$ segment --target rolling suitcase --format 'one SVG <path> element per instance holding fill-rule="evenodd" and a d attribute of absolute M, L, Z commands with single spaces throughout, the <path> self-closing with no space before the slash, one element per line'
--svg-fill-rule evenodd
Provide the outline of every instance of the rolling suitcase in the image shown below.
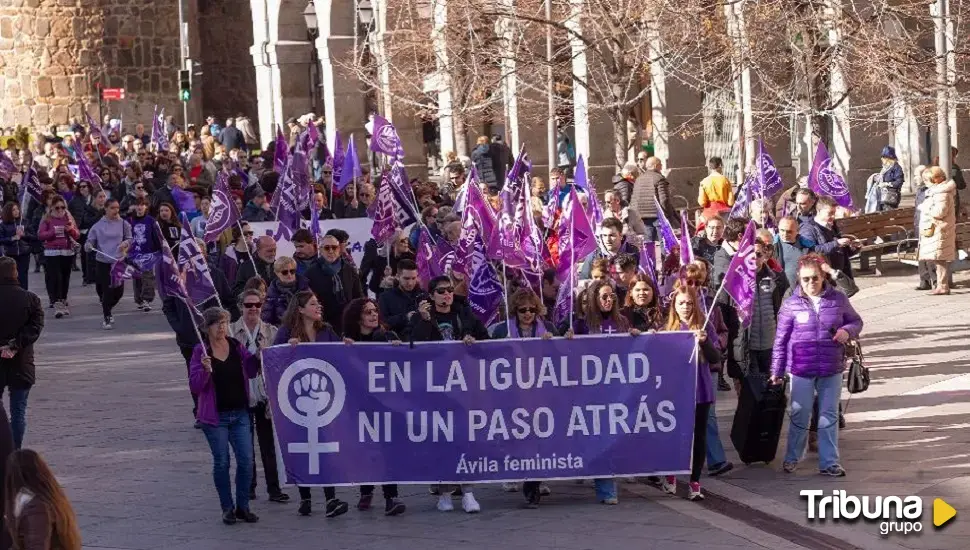
<path fill-rule="evenodd" d="M 775 458 L 787 406 L 785 389 L 787 384 L 787 379 L 781 384 L 775 386 L 769 385 L 767 374 L 751 373 L 744 378 L 741 393 L 731 429 L 731 441 L 738 452 L 741 460 L 746 464 L 757 462 L 769 463 Z"/>

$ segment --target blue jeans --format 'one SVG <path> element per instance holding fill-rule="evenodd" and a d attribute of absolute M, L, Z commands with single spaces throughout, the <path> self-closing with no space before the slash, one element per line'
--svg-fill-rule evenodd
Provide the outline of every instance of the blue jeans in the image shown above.
<path fill-rule="evenodd" d="M 249 495 L 253 474 L 253 446 L 250 428 L 250 416 L 248 410 L 241 409 L 231 411 L 219 412 L 219 426 L 203 424 L 203 431 L 209 444 L 213 459 L 213 477 L 223 511 L 234 508 L 230 479 L 230 463 L 229 450 L 231 445 L 237 464 L 235 481 L 236 489 L 236 510 L 249 510 Z"/>
<path fill-rule="evenodd" d="M 810 425 L 814 400 L 817 392 L 819 405 L 818 438 L 819 470 L 823 470 L 839 463 L 838 438 L 838 410 L 842 386 L 842 374 L 837 374 L 826 377 L 804 378 L 791 375 L 791 415 L 785 463 L 797 463 L 804 452 L 806 441 L 807 431 Z"/>
<path fill-rule="evenodd" d="M 727 460 L 723 445 L 720 439 L 715 408 L 712 403 L 708 416 L 706 428 L 707 437 L 706 438 L 706 458 L 708 469 L 709 470 L 726 462 Z M 716 387 L 716 373 L 711 373 L 714 378 Z"/>
<path fill-rule="evenodd" d="M 20 449 L 26 432 L 26 416 L 28 397 L 30 388 L 18 389 L 11 387 L 6 387 L 9 391 L 9 402 L 10 400 L 9 412 L 10 422 L 14 445 L 16 449 Z M 0 387 L 0 397 L 2 397 L 4 387 Z"/>
<path fill-rule="evenodd" d="M 597 501 L 603 501 L 612 498 L 617 498 L 617 491 L 615 479 L 611 478 L 598 478 L 594 480 L 594 488 Z"/>

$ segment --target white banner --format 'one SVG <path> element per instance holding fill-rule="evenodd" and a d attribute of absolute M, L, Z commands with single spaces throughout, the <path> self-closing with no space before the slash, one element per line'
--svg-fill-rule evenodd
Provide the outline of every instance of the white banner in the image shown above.
<path fill-rule="evenodd" d="M 370 218 L 357 218 L 334 220 L 323 220 L 319 222 L 321 236 L 331 229 L 338 228 L 346 231 L 349 235 L 348 249 L 356 264 L 359 268 L 363 259 L 365 243 L 372 238 L 371 231 L 373 222 Z M 248 222 L 254 233 L 254 237 L 266 235 L 273 236 L 277 231 L 279 222 Z M 281 239 L 277 242 L 277 257 L 292 256 L 295 250 L 293 245 L 289 240 Z M 309 221 L 303 220 L 304 226 L 308 226 Z"/>

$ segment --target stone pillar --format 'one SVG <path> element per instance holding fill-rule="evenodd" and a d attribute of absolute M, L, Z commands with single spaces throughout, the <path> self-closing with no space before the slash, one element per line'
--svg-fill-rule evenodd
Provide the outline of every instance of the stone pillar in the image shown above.
<path fill-rule="evenodd" d="M 313 110 L 311 88 L 312 44 L 308 41 L 302 11 L 305 4 L 267 0 L 251 0 L 254 44 L 250 50 L 254 61 L 258 102 L 260 142 L 265 144 L 275 138 L 277 126 L 283 127 L 287 118 L 300 116 Z"/>
<path fill-rule="evenodd" d="M 684 124 L 697 124 L 701 126 L 702 122 L 691 122 L 704 107 L 700 94 L 673 80 L 666 79 L 666 71 L 661 62 L 651 63 L 651 94 L 654 154 L 662 160 L 665 174 L 671 185 L 671 196 L 683 196 L 690 206 L 695 206 L 699 181 L 707 175 L 705 154 L 703 128 L 688 128 L 688 132 L 680 132 L 681 138 L 677 134 Z M 679 200 L 675 207 L 684 206 Z M 651 54 L 651 58 L 660 59 L 657 55 Z"/>
<path fill-rule="evenodd" d="M 447 28 L 447 0 L 432 0 L 432 17 L 433 21 L 431 37 L 436 59 L 437 73 L 428 77 L 425 85 L 437 93 L 438 109 L 439 139 L 440 143 L 439 154 L 440 159 L 444 165 L 447 153 L 456 150 L 455 124 L 450 76 L 448 72 L 449 59 L 446 38 L 444 32 Z"/>
<path fill-rule="evenodd" d="M 323 98 L 328 144 L 333 145 L 336 131 L 340 131 L 345 144 L 352 134 L 357 142 L 358 155 L 365 150 L 365 133 L 364 124 L 367 119 L 365 89 L 354 72 L 340 63 L 347 63 L 355 57 L 354 47 L 357 30 L 357 16 L 354 10 L 354 2 L 339 0 L 322 0 L 315 3 L 320 32 L 316 45 L 321 64 L 323 88 Z"/>
<path fill-rule="evenodd" d="M 253 23 L 250 5 L 238 0 L 209 0 L 199 3 L 198 25 L 200 38 L 200 48 L 192 52 L 193 58 L 201 61 L 202 76 L 194 76 L 195 89 L 192 100 L 196 99 L 195 91 L 199 89 L 203 116 L 212 115 L 222 120 L 240 113 L 248 115 L 258 130 L 258 104 L 254 65 L 249 54 L 250 48 L 253 44 Z M 273 135 L 262 135 L 261 145 L 265 146 Z"/>

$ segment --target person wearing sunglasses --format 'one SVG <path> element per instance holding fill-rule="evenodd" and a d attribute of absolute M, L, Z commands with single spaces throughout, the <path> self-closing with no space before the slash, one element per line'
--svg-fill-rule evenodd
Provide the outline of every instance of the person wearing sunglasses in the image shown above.
<path fill-rule="evenodd" d="M 325 318 L 338 334 L 342 334 L 342 323 L 341 314 L 346 306 L 353 300 L 364 296 L 360 277 L 357 270 L 351 262 L 341 255 L 341 247 L 337 237 L 329 234 L 322 239 L 321 246 L 321 257 L 316 258 L 306 272 L 310 288 L 323 304 Z"/>
<path fill-rule="evenodd" d="M 81 235 L 74 219 L 68 211 L 66 202 L 62 197 L 54 195 L 44 214 L 38 229 L 38 239 L 43 243 L 44 249 L 45 281 L 50 302 L 55 310 L 55 318 L 61 318 L 70 314 L 67 301 L 74 255 L 74 244 Z"/>
<path fill-rule="evenodd" d="M 370 298 L 359 298 L 349 303 L 343 315 L 343 324 L 345 332 L 343 341 L 350 346 L 356 342 L 385 342 L 400 346 L 401 342 L 395 332 L 383 329 L 378 302 Z M 404 513 L 406 509 L 405 504 L 398 499 L 398 484 L 384 484 L 382 488 L 382 493 L 385 500 L 384 514 L 388 516 L 395 516 Z M 374 490 L 374 485 L 365 485 L 360 488 L 361 492 L 357 507 L 359 511 L 366 511 L 370 509 Z"/>
<path fill-rule="evenodd" d="M 148 213 L 148 201 L 146 197 L 142 196 L 134 199 L 133 212 L 128 218 L 128 222 L 131 226 L 132 236 L 129 258 L 141 258 L 162 251 L 162 237 L 156 226 L 156 220 Z M 133 279 L 133 292 L 136 309 L 146 312 L 152 311 L 152 304 L 155 298 L 155 283 L 154 270 L 142 271 L 141 276 Z"/>
<path fill-rule="evenodd" d="M 249 381 L 248 404 L 251 422 L 250 433 L 254 440 L 258 439 L 261 460 L 270 502 L 286 503 L 290 500 L 289 495 L 283 492 L 280 487 L 272 423 L 269 414 L 268 398 L 261 368 L 256 377 Z M 230 325 L 230 335 L 243 345 L 252 355 L 259 355 L 262 349 L 271 345 L 275 339 L 278 331 L 276 327 L 261 321 L 260 314 L 264 301 L 264 294 L 256 289 L 243 292 L 238 301 L 243 316 Z M 250 487 L 250 500 L 254 500 L 256 496 L 257 481 L 255 473 L 255 452 L 253 452 L 253 475 Z"/>
<path fill-rule="evenodd" d="M 275 278 L 269 283 L 261 316 L 262 322 L 275 326 L 279 326 L 292 297 L 298 292 L 310 289 L 307 279 L 297 272 L 297 263 L 292 257 L 284 256 L 276 259 L 274 265 Z"/>
<path fill-rule="evenodd" d="M 455 302 L 455 285 L 448 276 L 439 276 L 431 279 L 428 286 L 430 296 L 419 299 L 417 314 L 410 317 L 409 328 L 410 340 L 419 342 L 442 341 L 462 341 L 468 346 L 479 340 L 489 340 L 488 330 L 463 302 Z M 462 495 L 462 506 L 466 513 L 476 513 L 480 511 L 480 506 L 472 493 L 470 485 L 455 486 L 435 485 L 431 487 L 431 494 L 438 497 L 437 509 L 444 512 L 453 510 L 452 496 Z"/>
<path fill-rule="evenodd" d="M 822 266 L 826 261 L 817 254 L 808 254 L 799 260 L 799 287 L 784 301 L 778 314 L 776 334 L 772 350 L 771 383 L 779 385 L 787 372 L 791 377 L 791 407 L 788 441 L 783 466 L 785 473 L 794 472 L 803 453 L 806 442 L 806 427 L 809 426 L 816 392 L 818 396 L 819 417 L 818 428 L 819 474 L 842 478 L 846 473 L 839 460 L 838 437 L 838 409 L 842 387 L 842 373 L 845 367 L 845 345 L 852 339 L 858 338 L 863 328 L 863 320 L 853 307 L 845 294 L 836 290 L 826 279 Z"/>
<path fill-rule="evenodd" d="M 541 338 L 546 340 L 556 336 L 555 326 L 542 318 L 545 313 L 545 309 L 540 298 L 530 288 L 520 288 L 509 298 L 509 305 L 511 316 L 508 321 L 504 321 L 494 326 L 491 330 L 491 339 Z M 522 486 L 523 493 L 526 500 L 526 508 L 538 508 L 541 496 L 545 496 L 551 494 L 548 486 L 537 481 L 527 481 Z M 518 483 L 502 483 L 504 491 L 515 493 L 518 489 Z"/>

